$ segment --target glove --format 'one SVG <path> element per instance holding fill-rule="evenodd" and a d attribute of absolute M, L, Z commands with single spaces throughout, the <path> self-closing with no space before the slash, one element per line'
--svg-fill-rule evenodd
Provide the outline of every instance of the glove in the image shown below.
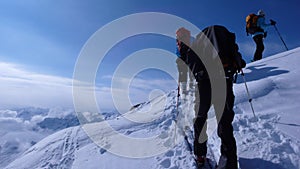
<path fill-rule="evenodd" d="M 236 61 L 235 64 L 238 74 L 241 70 L 241 69 L 246 67 L 246 63 L 244 59 L 243 60 L 242 56 L 240 52 L 237 52 L 235 58 Z"/>
<path fill-rule="evenodd" d="M 244 69 L 246 67 L 246 63 L 245 60 L 241 59 L 239 65 L 237 65 L 237 71 L 239 74 L 243 67 Z"/>
<path fill-rule="evenodd" d="M 272 25 L 276 25 L 276 21 L 275 21 L 271 19 L 270 20 L 270 24 Z"/>

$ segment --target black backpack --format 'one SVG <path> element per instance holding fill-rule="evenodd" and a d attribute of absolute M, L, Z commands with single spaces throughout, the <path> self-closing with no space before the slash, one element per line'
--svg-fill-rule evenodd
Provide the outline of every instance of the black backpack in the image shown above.
<path fill-rule="evenodd" d="M 229 31 L 223 26 L 218 25 L 214 25 L 206 28 L 202 30 L 202 32 L 197 35 L 196 39 L 193 43 L 190 52 L 189 50 L 188 62 L 189 66 L 196 78 L 197 74 L 204 71 L 204 75 L 208 75 L 207 74 L 205 67 L 202 61 L 199 59 L 198 54 L 202 55 L 200 58 L 203 57 L 214 56 L 213 52 L 216 51 L 220 59 L 223 67 L 225 71 L 230 70 L 234 74 L 241 66 L 242 59 L 240 54 L 238 51 L 238 46 L 236 43 L 236 39 L 235 34 Z M 213 50 L 211 46 L 211 45 L 213 45 Z M 199 51 L 192 51 L 197 50 Z"/>

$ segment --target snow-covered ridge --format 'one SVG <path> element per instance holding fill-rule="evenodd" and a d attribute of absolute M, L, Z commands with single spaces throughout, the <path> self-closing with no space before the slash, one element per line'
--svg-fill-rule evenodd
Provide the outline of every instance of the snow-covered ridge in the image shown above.
<path fill-rule="evenodd" d="M 34 145 L 42 139 L 62 129 L 70 127 L 79 125 L 76 113 L 72 110 L 67 110 L 59 108 L 46 108 L 26 107 L 24 108 L 17 108 L 9 110 L 0 110 L 0 138 L 1 136 L 0 145 L 0 168 L 4 167 L 17 158 L 29 148 Z M 117 116 L 113 112 L 106 112 L 102 115 L 107 119 Z"/>
<path fill-rule="evenodd" d="M 242 169 L 264 168 L 281 169 L 300 169 L 300 117 L 298 113 L 299 108 L 300 80 L 297 79 L 300 73 L 300 47 L 292 50 L 275 55 L 247 65 L 247 67 L 244 71 L 251 96 L 253 99 L 252 103 L 258 120 L 253 116 L 249 103 L 243 80 L 240 76 L 234 87 L 236 97 L 235 108 L 236 115 L 233 123 L 235 136 L 237 141 L 239 159 Z M 47 137 L 30 148 L 21 156 L 7 166 L 6 169 L 31 168 L 89 168 L 118 169 L 122 168 L 131 169 L 177 169 L 193 168 L 192 157 L 180 134 L 182 125 L 187 125 L 191 126 L 191 121 L 193 117 L 193 90 L 185 98 L 181 97 L 179 108 L 178 125 L 176 139 L 168 136 L 174 136 L 175 121 L 177 114 L 176 104 L 177 98 L 177 92 L 174 90 L 164 96 L 158 97 L 130 111 L 125 115 L 110 119 L 106 121 L 100 122 L 95 123 L 98 128 L 104 129 L 103 124 L 107 121 L 118 132 L 129 137 L 141 137 L 158 136 L 168 146 L 172 145 L 175 139 L 177 144 L 166 151 L 148 158 L 127 158 L 113 154 L 109 150 L 113 145 L 109 136 L 102 139 L 109 141 L 102 148 L 93 143 L 80 126 L 68 128 L 57 132 Z M 219 149 L 220 141 L 215 132 L 207 141 L 217 156 Z M 140 111 L 144 109 L 149 110 L 147 116 L 142 116 L 143 123 L 138 123 L 130 122 L 128 118 L 133 119 L 135 118 L 140 119 Z M 125 150 L 130 151 L 134 149 L 142 149 L 145 147 L 131 146 L 127 146 Z M 160 104 L 166 100 L 166 104 Z M 101 130 L 97 132 L 101 135 Z"/>

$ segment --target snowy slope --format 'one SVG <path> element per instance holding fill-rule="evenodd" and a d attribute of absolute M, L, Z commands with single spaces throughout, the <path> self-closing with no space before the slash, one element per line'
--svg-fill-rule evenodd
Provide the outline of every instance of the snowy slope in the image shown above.
<path fill-rule="evenodd" d="M 240 157 L 242 157 L 241 164 L 245 163 L 247 167 L 252 168 L 256 167 L 265 168 L 300 168 L 300 119 L 299 113 L 300 107 L 299 101 L 300 89 L 300 82 L 299 77 L 300 71 L 299 67 L 300 59 L 300 48 L 299 48 L 275 55 L 254 63 L 248 65 L 245 74 L 250 91 L 253 98 L 253 104 L 255 111 L 259 117 L 259 122 L 254 122 L 249 103 L 245 100 L 247 99 L 245 89 L 242 78 L 239 79 L 239 83 L 235 87 L 237 95 L 236 102 L 236 119 L 234 123 L 237 137 Z M 249 158 L 254 159 L 252 162 Z"/>
<path fill-rule="evenodd" d="M 194 168 L 191 156 L 181 134 L 181 128 L 186 125 L 191 126 L 193 115 L 193 91 L 191 90 L 189 95 L 181 99 L 178 116 L 176 109 L 176 97 L 177 91 L 174 90 L 164 96 L 158 97 L 132 110 L 120 117 L 101 122 L 86 124 L 84 127 L 100 138 L 100 142 L 94 143 L 85 133 L 81 127 L 73 127 L 62 130 L 51 135 L 29 148 L 23 155 L 8 165 L 5 169 L 32 168 L 70 168 L 79 169 L 83 168 L 120 169 L 154 169 L 161 168 L 169 169 Z M 252 99 L 253 106 L 258 119 L 254 118 L 249 103 L 243 80 L 240 76 L 234 87 L 236 98 L 235 110 L 236 114 L 233 125 L 238 148 L 238 152 L 240 164 L 243 169 L 263 168 L 282 169 L 300 169 L 300 118 L 297 114 L 300 109 L 299 99 L 300 89 L 300 83 L 298 79 L 300 72 L 300 48 L 275 55 L 248 65 L 244 72 Z M 122 147 L 118 147 L 118 137 L 111 133 L 107 123 L 120 133 L 133 138 L 146 138 L 151 137 L 160 149 L 153 151 L 150 143 L 148 147 L 129 143 L 121 144 Z M 155 155 L 143 158 L 129 158 L 116 155 L 112 153 L 117 148 L 122 148 L 123 153 L 147 153 L 152 151 L 159 152 Z M 214 152 L 218 152 L 220 142 L 215 131 L 209 131 L 213 134 L 209 139 L 209 144 Z M 129 118 L 141 121 L 141 123 L 130 122 Z M 213 124 L 214 120 L 212 117 L 209 124 Z M 147 110 L 147 114 L 142 114 L 143 110 Z M 173 121 L 178 117 L 178 123 Z M 179 125 L 175 131 L 175 124 Z M 96 146 L 101 143 L 102 147 Z"/>
<path fill-rule="evenodd" d="M 104 140 L 105 140 L 109 143 L 102 148 L 100 148 L 94 143 L 93 143 L 80 127 L 74 127 L 65 129 L 46 138 L 32 147 L 23 154 L 24 155 L 5 168 L 49 168 L 53 167 L 66 168 L 100 168 L 120 168 L 120 166 L 124 166 L 124 168 L 168 168 L 174 165 L 191 167 L 191 157 L 188 151 L 182 149 L 184 145 L 181 135 L 177 134 L 178 138 L 179 146 L 174 150 L 167 151 L 157 156 L 141 159 L 134 159 L 117 156 L 109 152 L 105 149 L 114 146 L 111 144 L 115 139 L 115 135 L 106 134 L 109 128 L 105 127 L 104 122 L 86 124 L 86 127 L 90 127 L 93 131 L 95 135 L 102 135 L 106 133 Z M 145 137 L 157 135 L 157 142 L 163 147 L 169 147 L 173 144 L 174 138 L 169 138 L 167 132 L 174 132 L 174 119 L 176 114 L 175 110 L 176 102 L 176 91 L 172 91 L 167 97 L 163 96 L 157 98 L 147 103 L 137 109 L 133 110 L 125 115 L 112 120 L 108 120 L 114 129 L 125 135 L 135 137 Z M 139 120 L 150 121 L 147 123 L 131 123 L 128 119 L 137 117 L 141 111 L 141 109 L 149 110 L 149 115 Z M 134 150 L 147 151 L 148 147 L 134 147 L 134 145 L 128 145 L 125 151 L 130 152 Z M 173 159 L 174 157 L 183 159 L 180 161 L 175 162 L 181 164 L 172 164 L 170 158 Z M 167 100 L 167 105 L 161 106 L 162 101 Z"/>

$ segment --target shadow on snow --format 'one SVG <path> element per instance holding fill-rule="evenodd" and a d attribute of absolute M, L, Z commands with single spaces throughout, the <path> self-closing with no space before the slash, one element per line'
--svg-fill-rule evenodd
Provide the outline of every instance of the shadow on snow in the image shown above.
<path fill-rule="evenodd" d="M 259 158 L 252 159 L 240 158 L 239 160 L 241 167 L 241 168 L 246 169 L 285 169 L 285 168 L 278 164 L 273 163 L 269 161 L 266 161 L 262 159 L 257 159 Z"/>
<path fill-rule="evenodd" d="M 276 76 L 282 74 L 288 73 L 290 71 L 284 70 L 278 70 L 278 67 L 265 67 L 264 68 L 265 64 L 261 64 L 263 65 L 251 66 L 246 68 L 252 71 L 248 73 L 245 73 L 245 77 L 247 82 L 254 81 L 266 78 L 267 77 Z M 237 84 L 244 83 L 244 82 L 240 74 L 239 75 L 237 79 Z"/>

